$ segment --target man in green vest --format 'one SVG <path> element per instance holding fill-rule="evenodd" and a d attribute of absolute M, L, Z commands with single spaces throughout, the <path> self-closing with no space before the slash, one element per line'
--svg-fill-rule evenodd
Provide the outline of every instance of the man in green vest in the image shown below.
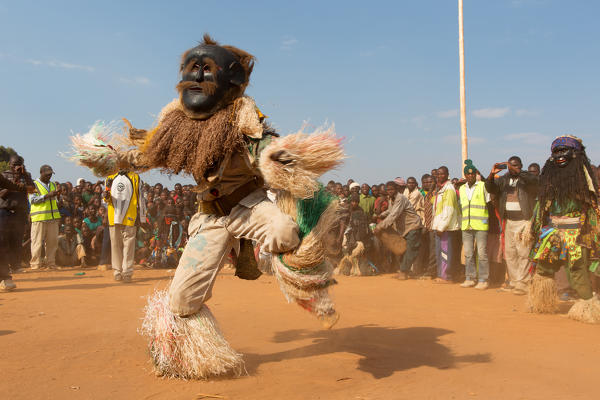
<path fill-rule="evenodd" d="M 476 181 L 477 170 L 470 160 L 465 160 L 464 175 L 467 182 L 459 188 L 459 195 L 462 216 L 461 221 L 462 238 L 466 264 L 466 279 L 460 286 L 466 288 L 474 287 L 477 289 L 484 290 L 488 288 L 489 266 L 487 254 L 487 237 L 489 224 L 487 203 L 490 202 L 490 196 L 486 190 L 484 182 L 480 181 Z M 477 277 L 477 269 L 475 259 L 475 243 L 477 247 L 477 256 L 479 267 L 479 273 Z"/>
<path fill-rule="evenodd" d="M 50 179 L 54 173 L 50 165 L 43 165 L 40 169 L 40 178 L 34 181 L 36 191 L 30 196 L 31 210 L 30 208 L 31 226 L 31 251 L 32 257 L 30 263 L 31 269 L 38 269 L 45 266 L 49 268 L 56 268 L 55 257 L 58 245 L 58 239 L 60 220 L 61 217 L 58 209 L 57 198 L 59 193 L 55 183 L 51 182 Z M 42 258 L 42 247 L 44 247 L 45 261 Z"/>

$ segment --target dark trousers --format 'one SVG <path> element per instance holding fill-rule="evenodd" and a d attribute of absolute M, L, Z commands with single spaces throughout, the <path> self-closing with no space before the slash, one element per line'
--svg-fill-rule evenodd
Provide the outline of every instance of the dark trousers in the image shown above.
<path fill-rule="evenodd" d="M 11 279 L 9 269 L 17 270 L 20 266 L 22 250 L 22 246 L 24 231 L 26 223 L 26 217 L 17 213 L 12 213 L 5 209 L 0 209 L 0 280 Z"/>
<path fill-rule="evenodd" d="M 429 231 L 424 228 L 422 230 L 421 243 L 418 257 L 416 262 L 417 266 L 416 274 L 434 277 L 437 275 L 437 266 L 435 238 L 436 235 L 434 231 Z"/>
<path fill-rule="evenodd" d="M 103 237 L 101 252 L 99 263 L 100 265 L 104 265 L 111 264 L 111 246 L 109 230 L 108 226 L 104 226 Z"/>
<path fill-rule="evenodd" d="M 407 233 L 404 237 L 406 241 L 406 251 L 400 265 L 400 272 L 408 272 L 410 269 L 413 263 L 419 254 L 419 249 L 421 244 L 422 232 L 422 228 L 417 228 Z"/>

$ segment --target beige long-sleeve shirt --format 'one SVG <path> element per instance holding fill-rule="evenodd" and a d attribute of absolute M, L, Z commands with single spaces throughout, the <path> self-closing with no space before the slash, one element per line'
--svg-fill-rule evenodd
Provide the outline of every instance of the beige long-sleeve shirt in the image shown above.
<path fill-rule="evenodd" d="M 416 212 L 407 197 L 400 193 L 397 193 L 393 199 L 391 199 L 391 204 L 387 210 L 380 214 L 380 218 L 384 219 L 377 225 L 384 229 L 392 227 L 401 235 L 405 236 L 411 231 L 422 227 L 421 219 Z"/>
<path fill-rule="evenodd" d="M 420 218 L 422 223 L 424 222 L 424 197 L 420 192 L 418 188 L 416 188 L 411 192 L 406 188 L 403 193 L 408 199 L 415 210 L 415 211 Z"/>

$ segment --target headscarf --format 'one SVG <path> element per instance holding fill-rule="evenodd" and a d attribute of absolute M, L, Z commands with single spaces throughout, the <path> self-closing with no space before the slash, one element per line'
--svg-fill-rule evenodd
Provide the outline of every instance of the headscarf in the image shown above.
<path fill-rule="evenodd" d="M 478 170 L 477 169 L 473 164 L 472 160 L 468 159 L 467 158 L 464 162 L 465 166 L 463 170 L 464 175 L 465 174 L 472 173 L 477 173 Z"/>
<path fill-rule="evenodd" d="M 583 150 L 582 140 L 574 135 L 564 135 L 556 137 L 551 146 L 551 152 L 557 147 L 562 146 L 572 148 L 576 150 Z"/>

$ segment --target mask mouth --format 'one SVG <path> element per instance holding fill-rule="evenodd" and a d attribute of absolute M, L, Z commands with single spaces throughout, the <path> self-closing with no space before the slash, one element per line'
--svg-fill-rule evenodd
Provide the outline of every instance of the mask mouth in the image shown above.
<path fill-rule="evenodd" d="M 196 94 L 204 94 L 208 96 L 214 95 L 217 90 L 217 83 L 210 81 L 197 82 L 193 81 L 182 81 L 177 84 L 176 89 L 181 93 L 186 92 L 190 92 Z"/>
<path fill-rule="evenodd" d="M 563 166 L 567 165 L 568 161 L 566 157 L 561 157 L 563 156 L 556 158 L 556 160 L 555 161 L 558 166 Z"/>

